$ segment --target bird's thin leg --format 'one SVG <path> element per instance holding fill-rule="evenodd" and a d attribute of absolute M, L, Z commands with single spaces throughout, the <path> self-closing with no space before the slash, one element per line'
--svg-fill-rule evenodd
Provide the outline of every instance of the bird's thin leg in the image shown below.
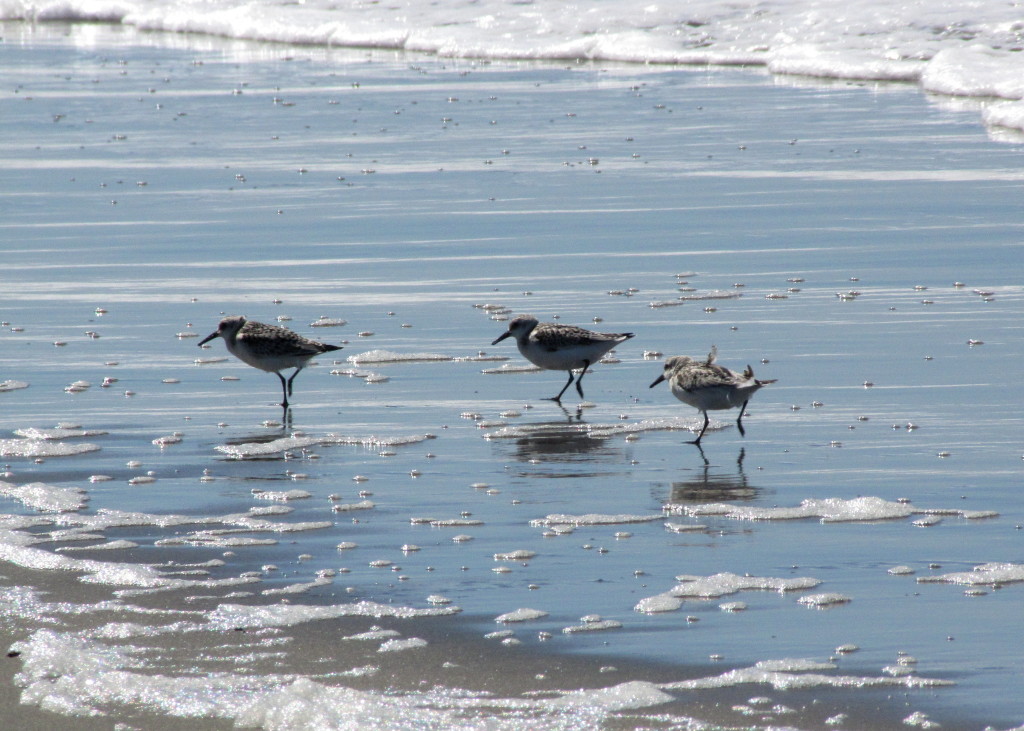
<path fill-rule="evenodd" d="M 297 368 L 294 373 L 290 376 L 288 380 L 287 379 L 288 395 L 291 396 L 292 394 L 292 383 L 295 378 L 302 369 L 303 368 Z"/>
<path fill-rule="evenodd" d="M 279 378 L 282 384 L 283 400 L 280 405 L 285 408 L 289 407 L 288 406 L 288 383 L 284 377 L 278 372 L 274 372 Z"/>
<path fill-rule="evenodd" d="M 569 378 L 567 382 L 563 388 L 557 396 L 547 399 L 560 403 L 561 401 L 561 397 L 567 389 L 572 383 L 574 379 L 574 373 L 570 368 L 569 373 Z"/>
<path fill-rule="evenodd" d="M 704 421 L 703 426 L 699 434 L 696 439 L 688 442 L 699 446 L 702 438 L 707 428 L 709 423 L 709 419 L 708 415 L 706 411 L 704 411 Z"/>
<path fill-rule="evenodd" d="M 582 379 L 588 368 L 591 362 L 585 359 L 583 362 L 584 364 L 576 381 L 576 389 L 582 399 L 584 396 L 581 385 Z"/>
<path fill-rule="evenodd" d="M 746 400 L 742 407 L 739 415 L 737 421 L 737 426 L 741 436 L 745 436 L 745 428 L 743 427 L 742 420 L 748 402 Z"/>

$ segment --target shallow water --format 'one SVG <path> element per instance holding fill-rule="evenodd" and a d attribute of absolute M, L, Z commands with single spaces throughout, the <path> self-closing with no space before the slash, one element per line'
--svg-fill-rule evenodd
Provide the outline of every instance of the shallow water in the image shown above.
<path fill-rule="evenodd" d="M 212 716 L 274 728 L 368 723 L 325 715 L 327 690 L 287 684 L 296 677 L 369 694 L 356 705 L 388 728 L 492 722 L 510 727 L 683 726 L 689 715 L 727 725 L 861 728 L 895 726 L 916 712 L 952 728 L 1010 727 L 1024 721 L 1016 646 L 1021 543 L 1019 408 L 1021 145 L 988 138 L 973 113 L 894 85 L 783 85 L 756 71 L 460 61 L 162 36 L 114 28 L 4 25 L 0 234 L 7 273 L 0 377 L 30 384 L 4 393 L 3 440 L 21 440 L 14 430 L 70 424 L 103 434 L 3 443 L 8 484 L 86 489 L 87 508 L 43 515 L 13 496 L 3 501 L 8 586 L 45 586 L 48 601 L 92 606 L 103 597 L 174 611 L 172 616 L 38 606 L 8 587 L 5 619 L 19 639 L 28 702 L 72 714 L 99 707 L 116 719 Z M 483 305 L 636 336 L 584 378 L 586 401 L 544 402 L 565 383 L 562 373 L 483 373 L 524 363 L 509 340 L 491 348 L 507 317 Z M 290 417 L 282 420 L 277 379 L 228 358 L 221 342 L 195 348 L 224 313 L 245 315 L 345 347 L 298 376 Z M 648 390 L 666 355 L 702 356 L 715 344 L 722 364 L 779 380 L 753 399 L 741 438 L 731 412 L 715 414 L 701 450 L 685 443 L 701 421 L 663 386 Z M 633 610 L 691 577 L 749 576 L 769 589 L 723 589 L 657 614 Z M 322 640 L 362 632 L 376 619 L 429 646 L 355 656 Z M 77 673 L 117 646 L 162 648 L 108 661 L 138 693 L 86 694 Z M 239 606 L 278 605 L 360 607 L 366 622 L 248 615 Z M 229 670 L 262 690 L 253 699 L 234 675 L 216 692 L 146 688 L 152 669 L 172 679 Z M 233 626 L 250 628 L 253 655 L 240 665 L 210 658 Z M 526 691 L 617 688 L 555 710 Z M 133 592 L 171 577 L 170 560 L 210 572 L 153 595 Z M 989 585 L 969 586 L 958 573 L 989 563 L 1012 564 Z M 492 708 L 477 709 L 478 696 L 418 697 L 431 687 L 497 692 Z M 777 659 L 791 663 L 707 682 L 718 692 L 679 685 Z M 592 614 L 622 625 L 604 631 L 564 632 Z M 548 614 L 507 626 L 494 618 L 522 607 Z M 39 450 L 84 443 L 100 449 L 62 458 Z M 792 517 L 804 500 L 829 500 L 832 511 Z M 386 618 L 393 608 L 446 612 L 457 616 Z M 67 529 L 52 540 L 23 550 L 26 536 Z M 101 585 L 53 581 L 57 568 Z M 481 637 L 507 627 L 520 646 Z M 772 590 L 790 579 L 814 579 L 804 590 Z M 179 619 L 186 624 L 164 635 L 147 628 Z M 341 327 L 312 327 L 322 317 L 346 320 Z M 51 555 L 62 565 L 23 572 Z M 122 613 L 144 628 L 118 630 Z M 54 671 L 54 656 L 80 659 Z M 817 609 L 798 598 L 837 602 Z M 494 559 L 519 550 L 534 558 Z M 152 443 L 180 432 L 181 443 Z"/>

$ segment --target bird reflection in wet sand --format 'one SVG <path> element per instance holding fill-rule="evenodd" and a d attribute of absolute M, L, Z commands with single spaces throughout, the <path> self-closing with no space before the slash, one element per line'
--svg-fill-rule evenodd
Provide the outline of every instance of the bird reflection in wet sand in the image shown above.
<path fill-rule="evenodd" d="M 578 409 L 573 415 L 563 408 L 567 419 L 563 422 L 547 422 L 524 425 L 525 433 L 515 440 L 516 452 L 516 460 L 523 462 L 553 462 L 572 463 L 601 461 L 608 458 L 610 444 L 608 439 L 593 430 L 586 422 L 582 421 L 582 412 Z"/>
<path fill-rule="evenodd" d="M 736 473 L 713 466 L 705 457 L 701 474 L 689 480 L 673 482 L 671 486 L 671 495 L 667 504 L 693 504 L 743 500 L 751 500 L 758 496 L 759 489 L 749 484 L 743 468 L 745 452 L 742 448 L 736 461 Z"/>
<path fill-rule="evenodd" d="M 762 380 L 756 379 L 749 364 L 742 374 L 714 363 L 717 355 L 717 347 L 713 346 L 705 361 L 697 361 L 687 356 L 672 356 L 665 361 L 664 372 L 650 385 L 650 389 L 667 379 L 673 395 L 682 402 L 700 410 L 704 416 L 704 422 L 698 437 L 689 443 L 699 445 L 709 423 L 708 410 L 724 410 L 739 407 L 740 413 L 736 423 L 740 434 L 746 436 L 742 420 L 749 399 L 763 386 L 773 383 L 778 379 Z"/>
<path fill-rule="evenodd" d="M 518 462 L 535 464 L 552 463 L 570 464 L 593 463 L 619 464 L 624 457 L 621 451 L 621 440 L 610 439 L 612 432 L 606 428 L 583 421 L 581 409 L 572 412 L 562 407 L 566 420 L 538 422 L 507 427 L 487 435 L 487 439 L 497 444 L 514 443 L 514 459 Z M 573 476 L 587 476 L 573 472 Z"/>
<path fill-rule="evenodd" d="M 589 367 L 617 345 L 633 337 L 634 333 L 599 333 L 574 326 L 551 323 L 540 323 L 534 316 L 520 315 L 511 320 L 507 331 L 491 343 L 495 345 L 510 336 L 515 338 L 519 352 L 534 365 L 547 370 L 567 370 L 570 377 L 558 395 L 549 399 L 561 403 L 561 397 L 576 378 L 576 389 L 580 397 L 584 397 L 581 385 L 583 377 Z M 579 371 L 578 377 L 573 373 Z"/>
<path fill-rule="evenodd" d="M 288 398 L 292 395 L 292 381 L 314 356 L 341 349 L 341 347 L 312 340 L 285 328 L 248 320 L 240 316 L 231 316 L 221 320 L 216 330 L 197 344 L 201 347 L 214 338 L 221 337 L 232 354 L 249 365 L 264 371 L 275 373 L 280 379 L 284 398 L 280 405 L 287 411 L 289 404 Z M 286 380 L 280 371 L 295 367 L 295 372 Z"/>

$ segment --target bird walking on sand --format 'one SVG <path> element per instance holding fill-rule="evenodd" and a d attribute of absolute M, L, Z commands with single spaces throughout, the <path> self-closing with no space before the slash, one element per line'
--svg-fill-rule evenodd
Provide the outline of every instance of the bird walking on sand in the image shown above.
<path fill-rule="evenodd" d="M 569 372 L 569 379 L 557 396 L 547 399 L 560 403 L 562 396 L 574 380 L 574 370 L 580 370 L 576 379 L 576 389 L 580 396 L 584 397 L 581 385 L 582 379 L 588 367 L 617 345 L 633 337 L 635 333 L 599 333 L 574 326 L 551 323 L 540 323 L 534 316 L 520 315 L 511 320 L 507 331 L 493 341 L 492 346 L 511 336 L 515 338 L 519 352 L 534 365 L 547 370 L 565 370 Z"/>
<path fill-rule="evenodd" d="M 714 345 L 706 360 L 699 362 L 687 356 L 674 356 L 666 359 L 663 373 L 649 386 L 652 388 L 663 381 L 668 380 L 673 395 L 682 402 L 700 410 L 704 416 L 703 426 L 697 438 L 690 443 L 699 445 L 709 423 L 708 410 L 724 410 L 740 407 L 737 425 L 741 435 L 745 435 L 742 419 L 749 399 L 763 386 L 773 383 L 778 379 L 764 380 L 756 379 L 749 364 L 742 374 L 714 363 L 718 350 Z"/>
<path fill-rule="evenodd" d="M 221 320 L 217 329 L 197 344 L 202 346 L 216 337 L 224 338 L 228 351 L 247 364 L 261 370 L 275 373 L 281 381 L 283 393 L 282 407 L 288 409 L 294 379 L 314 356 L 341 349 L 341 347 L 311 340 L 285 328 L 248 320 L 240 316 L 230 316 Z M 294 367 L 295 371 L 287 380 L 279 371 Z"/>

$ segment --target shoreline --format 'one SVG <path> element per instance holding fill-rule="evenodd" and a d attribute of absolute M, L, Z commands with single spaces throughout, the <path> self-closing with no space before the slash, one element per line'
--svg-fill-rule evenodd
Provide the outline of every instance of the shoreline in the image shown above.
<path fill-rule="evenodd" d="M 10 482 L 85 485 L 91 504 L 66 514 L 34 514 L 27 504 L 11 508 L 44 521 L 25 530 L 55 554 L 231 580 L 254 597 L 195 587 L 128 601 L 201 621 L 220 603 L 273 603 L 279 589 L 292 606 L 373 601 L 388 607 L 423 607 L 435 593 L 451 594 L 463 615 L 402 620 L 361 616 L 219 634 L 200 629 L 109 640 L 146 659 L 139 674 L 176 680 L 239 670 L 267 686 L 292 673 L 345 690 L 384 713 L 416 713 L 423 689 L 472 686 L 471 703 L 428 697 L 431 712 L 473 715 L 491 699 L 514 697 L 540 718 L 568 719 L 547 692 L 673 682 L 795 657 L 826 662 L 843 643 L 864 647 L 826 672 L 884 680 L 903 651 L 920 657 L 920 679 L 957 678 L 955 688 L 773 687 L 769 681 L 683 692 L 669 704 L 630 708 L 622 697 L 584 709 L 615 730 L 694 710 L 725 726 L 794 724 L 815 728 L 845 712 L 844 729 L 898 728 L 916 711 L 953 730 L 1014 711 L 987 657 L 1001 642 L 986 634 L 1012 623 L 1013 588 L 968 599 L 942 575 L 1017 556 L 1019 507 L 1001 486 L 1019 469 L 1012 400 L 986 387 L 1020 360 L 1014 332 L 1023 297 L 1014 270 L 1020 173 L 1007 174 L 1007 156 L 961 114 L 938 112 L 902 88 L 886 93 L 772 87 L 779 80 L 742 70 L 685 74 L 629 67 L 609 82 L 598 63 L 581 71 L 546 62 L 478 70 L 435 58 L 412 70 L 407 60 L 303 48 L 282 60 L 279 46 L 175 37 L 118 47 L 98 28 L 92 45 L 67 54 L 68 38 L 21 56 L 25 95 L 16 102 L 19 153 L 1 179 L 12 202 L 10 270 L 18 273 L 2 365 L 32 387 L 5 396 L 10 429 L 66 421 L 104 429 L 99 451 L 78 457 L 10 458 Z M 197 366 L 194 334 L 205 335 L 221 311 L 242 312 L 307 333 L 323 314 L 352 323 L 323 337 L 345 345 L 344 358 L 372 349 L 452 356 L 441 363 L 323 363 L 296 381 L 295 429 L 314 435 L 355 435 L 351 446 L 314 445 L 264 459 L 226 461 L 218 446 L 265 442 L 279 430 L 278 383 L 233 359 Z M 586 406 L 561 410 L 537 399 L 562 384 L 563 373 L 484 375 L 492 355 L 522 365 L 513 348 L 487 346 L 507 326 L 477 302 L 602 329 L 639 332 L 644 341 L 588 375 Z M 699 415 L 647 386 L 671 352 L 699 355 L 721 345 L 722 361 L 779 381 L 759 395 L 741 437 L 732 412 L 717 415 L 700 451 L 682 444 Z M 778 593 L 753 590 L 689 599 L 683 611 L 641 616 L 636 601 L 671 591 L 682 577 L 726 574 L 773 578 L 808 575 L 848 601 L 819 611 Z M 684 510 L 718 502 L 783 511 L 808 499 L 859 500 L 931 509 L 927 531 L 909 519 L 859 522 L 747 520 Z M 73 573 L 35 574 L 4 564 L 0 574 L 50 592 L 47 598 L 95 607 L 118 587 L 83 585 Z M 550 616 L 515 628 L 521 647 L 482 637 L 494 616 L 526 605 Z M 389 654 L 340 640 L 378 625 L 429 644 Z M 45 620 L 69 634 L 125 619 L 106 608 L 65 616 L 55 609 Z M 552 536 L 531 523 L 552 513 L 627 517 Z M 184 729 L 196 721 L 131 706 L 122 717 L 89 721 Z M 624 625 L 613 631 L 562 635 L 563 629 L 599 613 Z M 137 541 L 142 547 L 68 554 L 79 540 Z M 975 403 L 987 417 L 965 434 L 959 403 Z M 665 504 L 675 501 L 690 532 L 665 528 Z M 53 723 L 44 710 L 10 706 L 27 723 Z M 507 723 L 520 708 L 499 704 L 483 722 Z M 529 549 L 537 558 L 496 565 L 496 554 Z M 440 527 L 410 521 L 421 516 L 475 519 Z M 988 696 L 963 710 L 957 700 L 979 686 Z M 386 438 L 411 433 L 431 438 L 391 448 Z M 141 516 L 136 523 L 105 522 L 111 509 Z M 182 442 L 157 448 L 153 438 L 178 431 Z M 966 624 L 978 643 L 946 640 Z M 183 507 L 196 522 L 160 522 Z M 906 564 L 931 584 L 886 569 Z M 1 702 L 17 704 L 9 672 Z M 64 389 L 79 378 L 94 386 L 74 395 Z M 956 510 L 1000 513 L 977 521 Z M 172 622 L 139 613 L 142 626 Z M 372 508 L 333 511 L 366 499 Z M 484 437 L 508 425 L 510 439 Z"/>

